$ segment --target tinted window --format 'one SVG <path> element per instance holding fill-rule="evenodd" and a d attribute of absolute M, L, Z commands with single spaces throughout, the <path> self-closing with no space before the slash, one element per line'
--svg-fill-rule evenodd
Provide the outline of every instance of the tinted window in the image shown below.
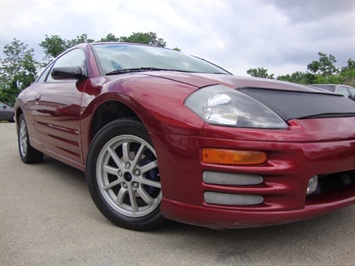
<path fill-rule="evenodd" d="M 312 84 L 312 86 L 313 86 L 324 89 L 329 91 L 334 92 L 336 88 L 336 85 L 324 84 Z"/>
<path fill-rule="evenodd" d="M 346 87 L 344 86 L 339 86 L 337 89 L 336 93 L 344 95 L 345 97 L 349 97 L 350 94 L 349 93 Z"/>
<path fill-rule="evenodd" d="M 85 72 L 86 68 L 85 59 L 85 55 L 83 51 L 80 49 L 74 49 L 65 54 L 56 60 L 53 66 L 54 67 L 74 66 L 80 66 Z M 58 82 L 57 80 L 53 80 L 51 77 L 51 75 L 48 75 L 47 80 L 48 81 L 53 81 Z"/>
<path fill-rule="evenodd" d="M 178 71 L 208 73 L 216 73 L 229 74 L 228 72 L 212 64 L 197 58 L 183 54 L 183 53 L 167 49 L 155 47 L 134 45 L 120 44 L 94 44 L 93 47 L 99 60 L 101 67 L 105 74 L 118 70 L 144 68 L 153 68 Z"/>

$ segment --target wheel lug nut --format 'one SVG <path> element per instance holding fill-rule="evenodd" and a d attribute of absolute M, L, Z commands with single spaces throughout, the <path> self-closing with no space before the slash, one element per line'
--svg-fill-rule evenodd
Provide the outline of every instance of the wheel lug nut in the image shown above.
<path fill-rule="evenodd" d="M 120 176 L 122 176 L 122 171 L 118 171 L 118 176 L 122 177 Z"/>
<path fill-rule="evenodd" d="M 130 168 L 130 163 L 126 162 L 128 163 L 125 163 L 125 166 L 127 169 Z"/>
<path fill-rule="evenodd" d="M 136 169 L 134 173 L 136 174 L 134 175 L 138 175 L 136 176 L 140 175 L 140 170 Z"/>
<path fill-rule="evenodd" d="M 123 188 L 127 188 L 127 184 L 125 183 L 123 183 Z"/>
<path fill-rule="evenodd" d="M 132 184 L 134 185 L 133 186 L 136 188 L 138 188 L 138 183 L 136 182 Z"/>

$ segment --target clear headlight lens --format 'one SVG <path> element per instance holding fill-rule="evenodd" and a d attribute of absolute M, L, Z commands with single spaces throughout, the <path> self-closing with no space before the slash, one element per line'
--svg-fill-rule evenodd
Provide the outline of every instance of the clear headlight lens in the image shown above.
<path fill-rule="evenodd" d="M 287 128 L 287 124 L 274 112 L 264 105 L 250 97 L 240 92 L 221 85 L 216 85 L 201 89 L 195 92 L 186 99 L 185 105 L 209 124 L 239 127 L 263 128 L 274 129 L 283 129 Z"/>
<path fill-rule="evenodd" d="M 204 104 L 203 109 L 204 115 L 207 122 L 212 123 L 222 124 L 229 125 L 233 125 L 237 124 L 238 116 L 238 110 L 235 105 L 231 97 L 226 94 L 216 94 L 208 99 Z"/>

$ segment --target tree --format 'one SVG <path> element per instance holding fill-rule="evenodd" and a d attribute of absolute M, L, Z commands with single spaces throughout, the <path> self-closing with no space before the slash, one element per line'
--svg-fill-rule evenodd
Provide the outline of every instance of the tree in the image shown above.
<path fill-rule="evenodd" d="M 343 83 L 341 78 L 340 75 L 315 75 L 314 78 L 313 82 L 308 84 L 339 84 Z"/>
<path fill-rule="evenodd" d="M 119 39 L 119 41 L 123 42 L 136 43 L 146 44 L 154 46 L 162 47 L 166 47 L 166 43 L 162 38 L 158 38 L 156 33 L 151 32 L 145 33 L 139 32 L 135 32 L 137 33 L 133 33 L 129 36 L 128 37 L 122 36 Z"/>
<path fill-rule="evenodd" d="M 14 103 L 17 96 L 23 89 L 27 87 L 35 80 L 38 64 L 38 63 L 34 58 L 34 49 L 28 49 L 28 45 L 16 39 L 14 39 L 9 45 L 5 45 L 3 53 L 7 56 L 4 58 L 0 58 L 1 63 L 0 70 L 0 101 L 5 102 L 11 105 Z"/>
<path fill-rule="evenodd" d="M 61 37 L 57 35 L 53 35 L 49 37 L 48 35 L 45 35 L 45 40 L 43 41 L 39 44 L 44 50 L 44 52 L 46 56 L 44 59 L 45 61 L 49 61 L 49 59 L 54 58 L 64 51 L 65 51 L 66 47 L 66 40 L 62 39 Z"/>
<path fill-rule="evenodd" d="M 66 43 L 66 49 L 70 48 L 78 44 L 83 43 L 91 43 L 95 41 L 96 40 L 88 38 L 87 33 L 86 35 L 85 33 L 71 40 L 67 40 Z"/>
<path fill-rule="evenodd" d="M 44 61 L 47 62 L 56 57 L 63 52 L 68 49 L 78 44 L 88 42 L 94 42 L 94 40 L 88 38 L 87 34 L 83 34 L 73 39 L 69 40 L 62 39 L 61 37 L 57 35 L 53 35 L 49 37 L 48 35 L 45 35 L 45 40 L 43 41 L 39 44 L 44 50 L 45 55 Z"/>
<path fill-rule="evenodd" d="M 56 34 L 51 36 L 45 35 L 45 40 L 39 44 L 44 50 L 45 55 L 44 60 L 46 64 L 51 60 L 66 50 L 78 44 L 87 42 L 90 43 L 95 41 L 89 38 L 85 33 L 75 38 L 70 40 L 64 39 Z M 132 34 L 129 36 L 125 36 L 117 37 L 111 33 L 107 34 L 107 36 L 100 39 L 101 42 L 115 42 L 119 41 L 122 42 L 137 43 L 146 44 L 154 46 L 165 47 L 166 43 L 162 38 L 158 38 L 156 33 L 150 32 L 145 33 L 141 32 L 137 32 Z M 174 48 L 175 50 L 179 50 L 178 48 Z"/>
<path fill-rule="evenodd" d="M 318 61 L 312 61 L 311 63 L 307 65 L 307 69 L 312 73 L 315 74 L 319 74 L 324 76 L 328 76 L 339 73 L 339 69 L 337 69 L 333 64 L 337 62 L 334 56 L 330 54 L 329 56 L 320 52 L 318 52 L 319 57 L 320 57 Z"/>
<path fill-rule="evenodd" d="M 248 70 L 247 69 L 247 74 L 251 75 L 253 77 L 257 77 L 270 79 L 274 79 L 274 74 L 269 75 L 267 72 L 268 72 L 268 69 L 264 69 L 263 67 L 259 68 L 252 68 Z"/>
<path fill-rule="evenodd" d="M 314 82 L 315 77 L 314 75 L 310 73 L 306 73 L 298 71 L 296 72 L 295 72 L 290 75 L 290 74 L 279 76 L 278 75 L 277 80 L 285 81 L 302 84 L 313 84 Z"/>
<path fill-rule="evenodd" d="M 317 84 L 344 84 L 354 86 L 355 84 L 355 62 L 351 59 L 348 60 L 348 66 L 344 67 L 340 70 L 333 65 L 336 63 L 336 58 L 332 55 L 326 56 L 328 55 L 318 52 L 319 57 L 320 57 L 318 61 L 313 61 L 306 67 L 313 75 L 314 73 L 314 78 L 313 83 Z"/>
<path fill-rule="evenodd" d="M 348 65 L 340 70 L 333 65 L 336 63 L 336 58 L 332 55 L 327 56 L 327 55 L 320 52 L 318 54 L 320 58 L 318 61 L 313 61 L 309 64 L 307 66 L 308 71 L 305 73 L 298 71 L 290 75 L 290 74 L 285 75 L 276 77 L 280 80 L 303 84 L 342 84 L 346 85 L 355 86 L 355 61 L 351 59 L 348 60 Z"/>
<path fill-rule="evenodd" d="M 101 38 L 101 40 L 99 41 L 104 42 L 116 42 L 120 41 L 120 37 L 116 37 L 114 34 L 110 33 L 108 34 L 106 35 L 108 36 Z"/>
<path fill-rule="evenodd" d="M 355 87 L 355 61 L 351 59 L 350 58 L 347 62 L 348 65 L 346 67 L 342 67 L 340 72 L 339 75 L 341 79 L 341 83 Z"/>
<path fill-rule="evenodd" d="M 151 45 L 151 46 L 166 47 L 166 43 L 163 38 L 158 38 L 156 33 L 150 32 L 142 33 L 144 32 L 137 32 L 133 33 L 129 36 L 122 36 L 118 37 L 111 33 L 107 34 L 107 36 L 100 39 L 101 42 L 120 42 L 137 43 Z M 182 51 L 178 48 L 176 47 L 172 49 L 176 51 Z"/>

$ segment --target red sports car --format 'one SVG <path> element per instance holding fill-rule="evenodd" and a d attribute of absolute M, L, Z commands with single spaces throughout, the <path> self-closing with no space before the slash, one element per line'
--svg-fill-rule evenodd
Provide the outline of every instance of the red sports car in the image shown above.
<path fill-rule="evenodd" d="M 149 230 L 159 228 L 168 219 L 217 229 L 260 226 L 291 222 L 324 214 L 355 203 L 355 102 L 338 95 L 299 85 L 271 80 L 238 77 L 215 65 L 201 59 L 163 48 L 123 43 L 94 43 L 75 46 L 52 61 L 35 82 L 18 96 L 15 108 L 20 156 L 24 163 L 40 162 L 45 154 L 86 172 L 87 183 L 94 202 L 103 215 L 118 226 L 136 230 Z"/>

